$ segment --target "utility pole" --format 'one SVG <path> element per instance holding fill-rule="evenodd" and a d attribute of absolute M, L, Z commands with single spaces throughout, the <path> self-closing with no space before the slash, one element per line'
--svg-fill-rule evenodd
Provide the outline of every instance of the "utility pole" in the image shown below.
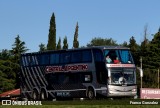
<path fill-rule="evenodd" d="M 142 56 L 140 59 L 141 65 L 141 70 L 142 68 Z"/>
<path fill-rule="evenodd" d="M 158 70 L 158 89 L 159 87 L 159 68 Z"/>
<path fill-rule="evenodd" d="M 141 72 L 140 70 L 141 78 L 141 89 L 142 87 L 142 79 L 143 75 L 142 71 Z M 141 65 L 140 63 L 141 66 L 141 70 L 142 70 L 142 57 L 141 56 L 140 61 Z"/>

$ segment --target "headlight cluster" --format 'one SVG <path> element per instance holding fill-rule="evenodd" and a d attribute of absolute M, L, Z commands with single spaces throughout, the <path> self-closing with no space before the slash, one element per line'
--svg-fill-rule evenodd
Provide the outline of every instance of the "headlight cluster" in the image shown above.
<path fill-rule="evenodd" d="M 132 89 L 132 92 L 136 92 L 136 89 Z"/>

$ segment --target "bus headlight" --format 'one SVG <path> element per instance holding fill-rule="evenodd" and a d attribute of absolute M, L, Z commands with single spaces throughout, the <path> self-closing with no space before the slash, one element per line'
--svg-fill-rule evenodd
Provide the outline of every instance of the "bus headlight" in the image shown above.
<path fill-rule="evenodd" d="M 136 92 L 136 89 L 132 89 L 132 92 Z"/>

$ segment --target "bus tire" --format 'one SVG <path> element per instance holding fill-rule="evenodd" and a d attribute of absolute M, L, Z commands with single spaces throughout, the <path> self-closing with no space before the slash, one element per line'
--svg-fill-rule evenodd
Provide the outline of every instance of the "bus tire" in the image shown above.
<path fill-rule="evenodd" d="M 91 100 L 95 98 L 94 90 L 91 88 L 89 88 L 87 94 L 88 98 Z"/>
<path fill-rule="evenodd" d="M 32 97 L 33 100 L 38 100 L 39 99 L 39 95 L 37 90 L 33 90 Z"/>
<path fill-rule="evenodd" d="M 47 98 L 47 92 L 43 89 L 42 88 L 40 95 L 40 99 L 42 100 L 46 100 Z"/>

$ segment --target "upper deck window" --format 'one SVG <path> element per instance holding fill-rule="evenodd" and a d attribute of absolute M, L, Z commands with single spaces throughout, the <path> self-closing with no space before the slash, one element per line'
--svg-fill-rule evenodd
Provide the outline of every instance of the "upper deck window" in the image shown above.
<path fill-rule="evenodd" d="M 128 50 L 119 50 L 119 53 L 121 57 L 122 63 L 133 63 L 133 60 L 131 54 Z"/>
<path fill-rule="evenodd" d="M 73 63 L 79 63 L 83 60 L 81 59 L 82 57 L 82 53 L 79 51 L 75 51 L 77 52 L 72 52 L 71 61 Z"/>
<path fill-rule="evenodd" d="M 66 63 L 70 63 L 71 53 L 67 52 L 63 53 L 61 53 L 60 56 L 60 63 L 63 63 L 61 64 Z"/>
<path fill-rule="evenodd" d="M 92 55 L 90 50 L 86 50 L 85 52 L 85 49 L 82 53 L 82 62 L 91 62 L 92 60 Z"/>
<path fill-rule="evenodd" d="M 130 63 L 134 63 L 132 57 L 132 55 L 131 55 L 129 50 L 125 49 L 120 49 L 114 50 L 110 49 L 112 50 L 104 50 L 104 55 L 106 56 L 104 57 L 109 56 L 112 61 L 111 63 L 114 63 L 114 60 L 118 59 L 120 62 L 121 63 L 125 63 L 123 64 Z"/>
<path fill-rule="evenodd" d="M 44 54 L 40 55 L 40 65 L 48 65 L 49 63 L 49 54 Z"/>
<path fill-rule="evenodd" d="M 38 64 L 36 56 L 30 55 L 26 55 L 28 56 L 22 56 L 21 59 L 21 66 L 34 66 Z"/>
<path fill-rule="evenodd" d="M 103 61 L 103 54 L 101 50 L 94 49 L 93 51 L 94 55 L 94 58 L 95 62 L 99 62 Z"/>
<path fill-rule="evenodd" d="M 50 55 L 50 64 L 58 64 L 59 62 L 59 53 L 54 53 Z"/>

